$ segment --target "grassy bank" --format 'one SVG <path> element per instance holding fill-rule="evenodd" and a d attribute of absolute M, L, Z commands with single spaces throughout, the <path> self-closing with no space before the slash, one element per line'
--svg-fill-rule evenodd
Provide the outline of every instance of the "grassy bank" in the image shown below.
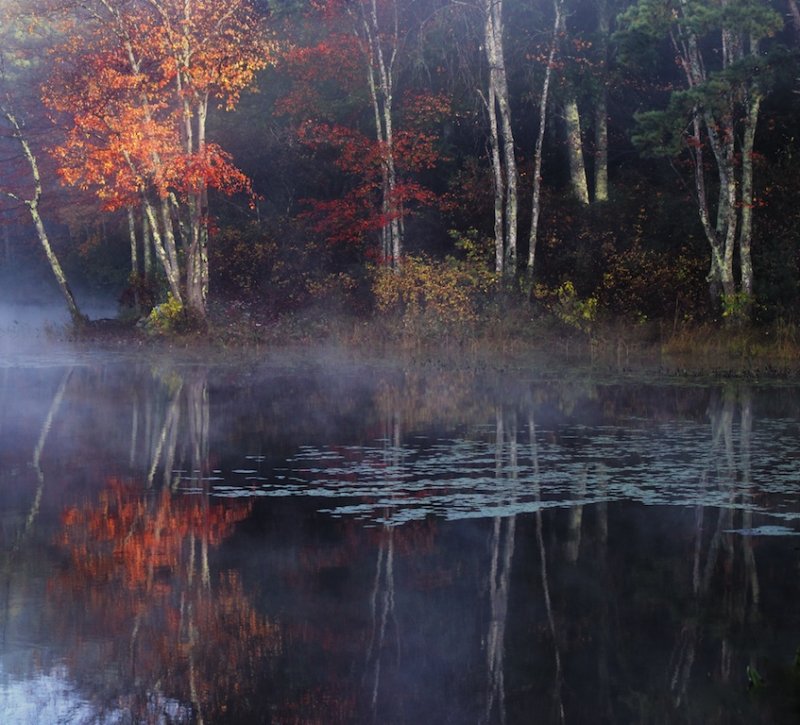
<path fill-rule="evenodd" d="M 709 374 L 755 376 L 796 376 L 800 370 L 800 329 L 781 323 L 761 328 L 705 325 L 665 326 L 654 323 L 626 324 L 615 320 L 582 325 L 524 305 L 485 310 L 467 320 L 445 321 L 434 315 L 348 314 L 334 308 L 321 306 L 275 317 L 257 306 L 235 303 L 211 305 L 207 327 L 201 330 L 178 327 L 149 331 L 142 326 L 114 321 L 98 321 L 83 329 L 70 331 L 69 337 L 84 344 L 96 344 L 118 348 L 141 348 L 189 351 L 204 357 L 225 359 L 231 355 L 256 356 L 273 349 L 322 346 L 362 356 L 417 360 L 434 360 L 441 364 L 464 364 L 471 360 L 496 359 L 527 366 L 543 359 L 568 364 L 591 364 L 619 370 L 656 368 L 671 374 Z"/>

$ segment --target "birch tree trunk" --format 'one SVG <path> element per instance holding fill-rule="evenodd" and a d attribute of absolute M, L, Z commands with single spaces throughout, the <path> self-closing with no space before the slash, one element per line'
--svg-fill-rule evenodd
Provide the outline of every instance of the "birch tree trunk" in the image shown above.
<path fill-rule="evenodd" d="M 753 277 L 751 257 L 753 186 L 752 154 L 761 99 L 761 93 L 753 81 L 728 80 L 730 86 L 724 95 L 716 93 L 717 103 L 695 107 L 690 147 L 694 163 L 695 190 L 700 218 L 711 252 L 711 262 L 708 280 L 711 299 L 718 303 L 721 292 L 724 311 L 731 319 L 749 317 L 753 287 Z M 709 79 L 700 49 L 700 42 L 694 30 L 690 6 L 686 0 L 681 0 L 676 24 L 670 35 L 689 88 L 703 91 Z M 722 71 L 730 70 L 749 56 L 758 56 L 759 38 L 747 23 L 722 13 L 720 30 Z M 715 221 L 712 226 L 711 212 L 706 193 L 703 149 L 705 139 L 713 154 L 719 187 Z M 736 283 L 733 264 L 738 250 L 740 285 Z M 764 25 L 760 32 L 764 35 L 771 32 L 768 18 L 757 20 Z M 729 0 L 722 0 L 723 11 L 729 4 Z M 731 24 L 735 19 L 739 28 Z M 750 32 L 742 31 L 749 26 Z"/>
<path fill-rule="evenodd" d="M 139 294 L 141 277 L 139 272 L 138 253 L 138 242 L 137 238 L 135 214 L 132 208 L 128 206 L 127 211 L 127 217 L 129 234 L 130 256 L 131 263 L 130 284 L 133 291 L 134 303 L 135 308 L 138 310 L 140 303 Z"/>
<path fill-rule="evenodd" d="M 753 154 L 757 120 L 761 101 L 761 96 L 757 89 L 753 89 L 748 93 L 745 124 L 742 146 L 741 215 L 739 235 L 740 268 L 741 276 L 741 291 L 749 298 L 753 296 L 753 272 L 751 254 L 752 232 L 752 213 L 754 200 L 753 179 Z"/>
<path fill-rule="evenodd" d="M 529 238 L 527 268 L 528 280 L 532 283 L 535 266 L 535 257 L 538 240 L 538 226 L 541 209 L 540 197 L 541 193 L 541 176 L 543 143 L 546 125 L 546 119 L 552 71 L 558 45 L 558 31 L 562 24 L 563 0 L 554 0 L 554 18 L 553 29 L 539 104 L 539 124 L 535 146 L 533 178 L 531 223 Z"/>
<path fill-rule="evenodd" d="M 174 264 L 172 260 L 175 252 L 174 237 L 171 233 L 171 220 L 170 224 L 170 235 L 165 243 L 156 215 L 156 211 L 148 199 L 143 196 L 143 207 L 146 217 L 156 256 L 164 271 L 173 298 L 182 304 L 183 300 L 180 282 L 180 271 L 177 265 L 177 259 Z M 162 204 L 162 217 L 164 216 Z"/>
<path fill-rule="evenodd" d="M 17 194 L 7 191 L 3 194 L 24 204 L 28 211 L 32 220 L 41 246 L 45 254 L 61 293 L 64 298 L 73 323 L 77 326 L 82 326 L 87 322 L 87 318 L 81 313 L 57 256 L 52 248 L 48 235 L 39 211 L 39 205 L 42 194 L 42 183 L 37 160 L 29 144 L 15 115 L 8 109 L 0 106 L 0 110 L 11 128 L 13 137 L 17 140 L 21 147 L 23 156 L 30 171 L 33 191 L 29 198 L 23 198 Z"/>
<path fill-rule="evenodd" d="M 488 99 L 486 103 L 489 117 L 490 143 L 490 148 L 493 177 L 494 199 L 494 227 L 495 249 L 495 272 L 500 275 L 504 274 L 505 268 L 504 212 L 505 184 L 503 174 L 503 167 L 500 154 L 500 136 L 498 128 L 494 87 L 490 84 L 488 91 Z"/>
<path fill-rule="evenodd" d="M 503 250 L 502 267 L 495 270 L 507 279 L 515 276 L 517 263 L 518 177 L 503 43 L 503 0 L 480 0 L 484 16 L 484 45 L 489 68 L 489 88 L 487 104 L 489 108 L 490 136 L 492 143 L 492 159 L 495 182 L 495 230 L 502 226 Z M 504 182 L 498 185 L 498 178 Z M 496 142 L 497 153 L 493 150 Z M 500 220 L 497 215 L 501 208 Z"/>
<path fill-rule="evenodd" d="M 381 231 L 381 250 L 383 259 L 396 271 L 400 269 L 403 251 L 403 232 L 402 215 L 397 192 L 398 181 L 395 160 L 395 144 L 393 124 L 393 103 L 395 68 L 399 44 L 399 24 L 397 3 L 393 1 L 391 5 L 392 15 L 391 30 L 387 31 L 383 28 L 378 11 L 377 0 L 360 0 L 360 13 L 353 31 L 361 44 L 366 61 L 368 85 L 376 130 L 376 141 L 383 150 L 382 167 L 381 210 L 386 221 Z"/>
<path fill-rule="evenodd" d="M 145 282 L 148 284 L 152 281 L 152 243 L 150 227 L 147 215 L 143 211 L 142 216 L 142 239 L 143 273 Z"/>
<path fill-rule="evenodd" d="M 163 197 L 154 202 L 148 199 L 148 190 L 143 183 L 139 190 L 143 204 L 143 216 L 152 239 L 155 254 L 165 273 L 173 298 L 183 305 L 184 299 L 181 288 L 181 275 L 169 199 Z M 136 77 L 142 73 L 142 62 L 136 51 L 128 21 L 114 0 L 98 0 L 98 4 L 108 14 L 106 19 L 119 39 L 131 71 Z M 146 94 L 142 93 L 139 100 L 145 119 L 148 124 L 152 121 L 152 112 L 150 102 Z M 151 162 L 157 173 L 162 173 L 163 166 L 160 154 L 154 150 L 151 154 Z M 139 171 L 126 151 L 125 158 L 135 177 L 140 177 Z M 157 10 L 159 5 L 154 4 Z"/>
<path fill-rule="evenodd" d="M 137 239 L 135 218 L 133 208 L 127 207 L 127 217 L 129 234 L 130 248 L 131 272 L 131 277 L 134 282 L 138 279 L 139 275 L 138 254 L 138 244 Z"/>

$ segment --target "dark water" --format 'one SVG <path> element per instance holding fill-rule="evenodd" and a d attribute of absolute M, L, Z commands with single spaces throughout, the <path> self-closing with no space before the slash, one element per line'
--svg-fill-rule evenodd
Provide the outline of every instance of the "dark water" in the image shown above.
<path fill-rule="evenodd" d="M 331 362 L 218 367 L 64 357 L 46 362 L 32 356 L 0 366 L 0 723 L 190 722 L 221 723 L 788 723 L 800 721 L 800 498 L 800 389 L 787 385 L 649 383 L 535 372 L 425 371 Z"/>

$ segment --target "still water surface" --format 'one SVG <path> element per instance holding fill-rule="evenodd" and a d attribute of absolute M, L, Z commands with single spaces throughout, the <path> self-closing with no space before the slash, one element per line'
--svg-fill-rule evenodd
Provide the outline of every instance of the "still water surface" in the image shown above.
<path fill-rule="evenodd" d="M 431 370 L 326 361 L 243 367 L 130 361 L 89 356 L 44 360 L 32 356 L 0 364 L 0 723 L 673 723 L 786 723 L 800 721 L 800 536 L 800 389 L 791 385 L 695 384 L 523 371 Z"/>

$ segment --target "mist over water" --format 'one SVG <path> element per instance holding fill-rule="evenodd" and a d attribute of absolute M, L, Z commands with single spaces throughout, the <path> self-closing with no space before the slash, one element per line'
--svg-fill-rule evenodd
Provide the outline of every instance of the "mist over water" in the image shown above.
<path fill-rule="evenodd" d="M 0 268 L 0 366 L 27 360 L 41 364 L 48 361 L 62 361 L 74 358 L 77 353 L 62 342 L 65 331 L 70 323 L 70 317 L 66 304 L 48 270 L 36 270 L 28 266 L 8 265 Z M 73 290 L 82 312 L 91 319 L 115 317 L 119 308 L 112 294 L 102 294 L 79 287 Z"/>
<path fill-rule="evenodd" d="M 277 354 L 259 365 L 207 366 L 167 359 L 131 361 L 89 353 L 2 360 L 0 391 L 0 722 L 36 722 L 73 717 L 75 722 L 386 722 L 522 723 L 538 712 L 544 722 L 794 722 L 798 704 L 791 663 L 800 642 L 798 524 L 800 401 L 797 386 L 679 385 L 536 371 L 421 370 L 380 363 L 354 363 L 323 354 L 295 361 Z M 759 698 L 747 690 L 748 667 L 770 683 Z"/>

